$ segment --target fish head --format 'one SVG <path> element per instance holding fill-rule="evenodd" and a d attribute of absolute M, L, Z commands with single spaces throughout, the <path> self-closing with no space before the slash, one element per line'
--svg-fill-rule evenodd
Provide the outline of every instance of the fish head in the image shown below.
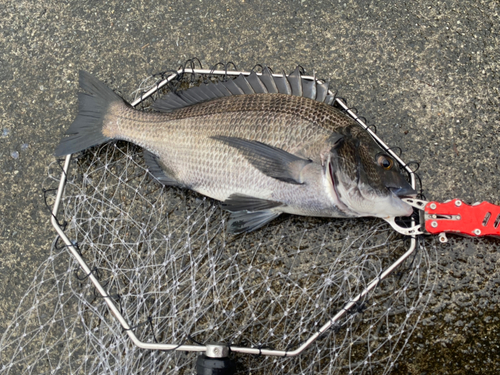
<path fill-rule="evenodd" d="M 325 165 L 325 178 L 329 178 L 340 208 L 349 215 L 358 217 L 371 216 L 384 218 L 411 215 L 413 211 L 412 207 L 400 199 L 404 197 L 415 197 L 417 193 L 408 182 L 400 170 L 397 162 L 373 140 L 369 134 L 361 128 L 357 126 L 349 129 L 346 133 L 336 137 L 333 144 L 328 153 L 328 159 Z"/>

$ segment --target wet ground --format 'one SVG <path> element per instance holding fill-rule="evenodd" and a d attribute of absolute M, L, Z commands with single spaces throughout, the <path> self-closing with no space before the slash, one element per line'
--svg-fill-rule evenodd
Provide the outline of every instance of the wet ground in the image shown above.
<path fill-rule="evenodd" d="M 55 145 L 75 115 L 78 69 L 85 69 L 95 74 L 127 97 L 150 73 L 175 67 L 188 58 L 197 57 L 207 66 L 222 61 L 234 61 L 239 68 L 251 69 L 256 62 L 289 71 L 299 64 L 325 78 L 378 129 L 379 134 L 388 144 L 402 147 L 404 160 L 418 160 L 421 165 L 419 172 L 427 198 L 439 200 L 457 197 L 470 202 L 485 200 L 500 205 L 500 22 L 500 3 L 493 1 L 422 1 L 418 2 L 322 1 L 259 2 L 250 0 L 219 3 L 210 1 L 170 2 L 152 1 L 147 6 L 122 2 L 53 1 L 35 2 L 6 0 L 0 4 L 0 190 L 0 292 L 3 300 L 0 309 L 0 334 L 4 330 L 41 261 L 45 258 L 55 234 L 50 224 L 41 189 Z M 437 270 L 439 281 L 424 320 L 400 360 L 405 373 L 496 374 L 500 369 L 500 241 L 493 239 L 472 239 L 453 237 L 447 245 L 440 245 Z"/>

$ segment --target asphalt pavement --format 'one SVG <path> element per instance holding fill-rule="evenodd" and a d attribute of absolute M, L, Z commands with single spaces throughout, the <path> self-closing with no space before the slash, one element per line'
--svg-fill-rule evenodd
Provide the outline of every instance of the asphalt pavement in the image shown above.
<path fill-rule="evenodd" d="M 440 200 L 458 197 L 468 202 L 487 201 L 500 205 L 500 3 L 496 1 L 397 1 L 277 1 L 229 0 L 224 2 L 203 0 L 130 2 L 122 1 L 35 1 L 4 0 L 0 5 L 0 293 L 0 334 L 5 330 L 22 296 L 48 252 L 55 233 L 51 226 L 41 190 L 56 145 L 77 112 L 78 69 L 90 71 L 128 99 L 144 78 L 155 72 L 175 68 L 187 59 L 197 56 L 206 67 L 221 61 L 233 61 L 239 68 L 249 69 L 259 63 L 290 72 L 297 64 L 327 80 L 371 123 L 376 124 L 380 136 L 389 144 L 402 147 L 404 160 L 419 160 L 419 172 L 427 198 Z M 424 318 L 400 360 L 410 374 L 498 374 L 500 370 L 500 240 L 451 237 L 450 242 L 438 246 L 438 283 Z"/>

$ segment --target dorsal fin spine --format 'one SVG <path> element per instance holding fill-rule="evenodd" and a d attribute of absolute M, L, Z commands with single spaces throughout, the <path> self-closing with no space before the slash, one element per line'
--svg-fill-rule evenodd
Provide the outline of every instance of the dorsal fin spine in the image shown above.
<path fill-rule="evenodd" d="M 292 91 L 292 95 L 298 96 L 302 96 L 303 94 L 302 87 L 302 83 L 299 66 L 287 77 L 287 78 L 290 84 Z"/>
<path fill-rule="evenodd" d="M 161 112 L 170 112 L 177 109 L 197 104 L 203 102 L 227 96 L 252 94 L 259 93 L 278 93 L 290 95 L 301 96 L 329 104 L 333 103 L 334 97 L 328 94 L 328 84 L 324 83 L 319 83 L 315 78 L 312 80 L 303 78 L 298 66 L 290 75 L 274 76 L 269 68 L 264 67 L 261 74 L 253 72 L 247 76 L 241 74 L 235 79 L 231 79 L 216 83 L 210 83 L 175 93 L 170 93 L 164 98 L 159 100 L 153 104 L 153 108 Z"/>

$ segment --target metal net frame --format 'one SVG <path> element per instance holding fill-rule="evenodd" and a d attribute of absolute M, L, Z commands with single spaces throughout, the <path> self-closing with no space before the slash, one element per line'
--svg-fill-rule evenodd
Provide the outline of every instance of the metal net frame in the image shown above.
<path fill-rule="evenodd" d="M 52 222 L 58 233 L 49 257 L 39 268 L 31 287 L 21 301 L 12 323 L 2 337 L 1 373 L 18 374 L 67 373 L 194 373 L 197 355 L 217 348 L 229 350 L 236 363 L 236 373 L 387 373 L 393 371 L 404 347 L 416 326 L 433 288 L 434 242 L 400 235 L 389 224 L 377 219 L 327 219 L 284 216 L 262 229 L 245 235 L 233 236 L 226 232 L 225 223 L 228 217 L 218 202 L 189 191 L 162 186 L 148 173 L 139 148 L 126 142 L 114 142 L 51 164 L 45 185 L 49 204 L 53 205 Z M 227 79 L 247 72 L 232 70 L 198 69 L 189 65 L 143 82 L 132 105 L 147 108 L 161 91 L 189 87 L 205 80 Z M 415 188 L 415 177 L 412 170 L 391 150 L 332 92 L 335 104 L 354 118 L 405 168 Z"/>

